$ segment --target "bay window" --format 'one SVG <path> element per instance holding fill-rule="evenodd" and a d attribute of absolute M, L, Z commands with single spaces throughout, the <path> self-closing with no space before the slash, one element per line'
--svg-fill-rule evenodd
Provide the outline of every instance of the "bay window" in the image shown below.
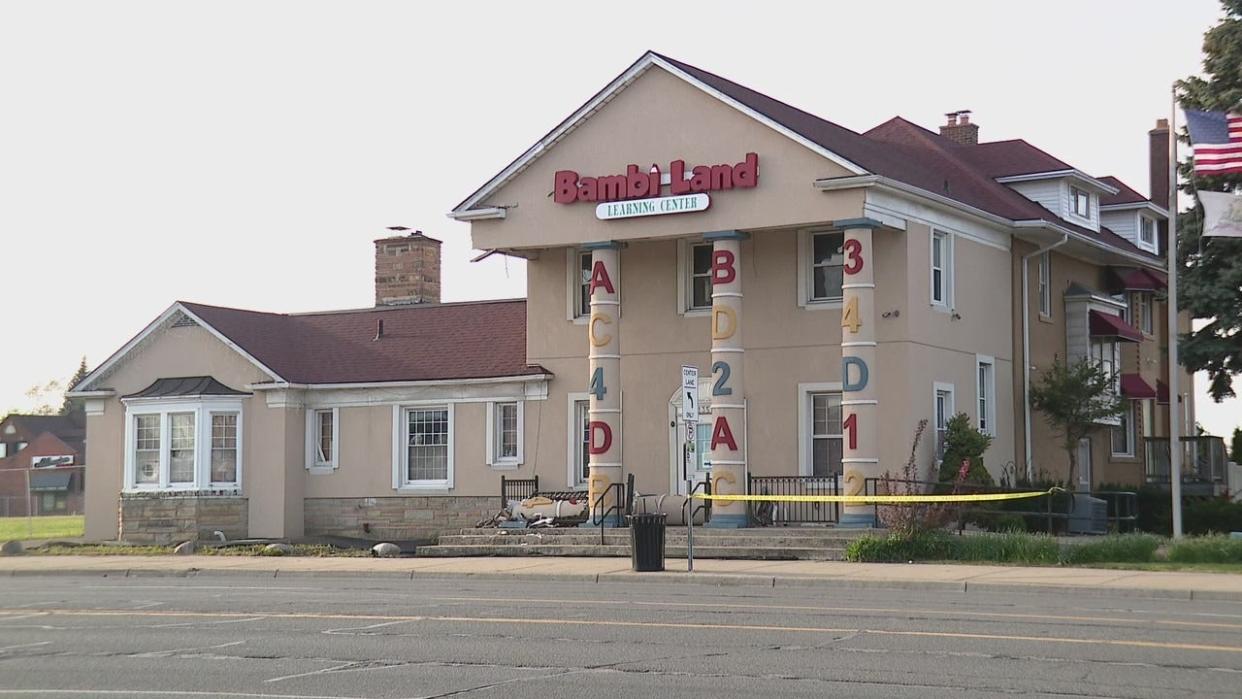
<path fill-rule="evenodd" d="M 126 404 L 125 490 L 193 491 L 215 489 L 233 490 L 240 487 L 242 404 L 237 401 L 198 400 L 194 401 L 133 401 Z"/>

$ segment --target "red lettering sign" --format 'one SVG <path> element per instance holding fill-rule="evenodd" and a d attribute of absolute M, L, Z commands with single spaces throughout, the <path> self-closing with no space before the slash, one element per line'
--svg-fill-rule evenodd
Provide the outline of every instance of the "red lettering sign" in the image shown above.
<path fill-rule="evenodd" d="M 733 282 L 736 277 L 736 273 L 734 265 L 735 257 L 731 251 L 727 250 L 714 250 L 713 253 L 711 269 L 711 280 L 713 284 L 727 284 Z"/>
<path fill-rule="evenodd" d="M 722 415 L 717 417 L 714 425 L 710 444 L 710 448 L 714 450 L 721 444 L 727 446 L 730 451 L 737 451 L 737 445 L 726 418 Z"/>
<path fill-rule="evenodd" d="M 613 285 L 602 261 L 595 261 L 593 266 L 591 278 L 589 286 L 588 295 L 592 295 L 597 287 L 602 287 L 606 293 L 615 293 Z"/>
<path fill-rule="evenodd" d="M 591 421 L 588 426 L 589 434 L 588 453 L 592 455 L 602 454 L 608 452 L 612 444 L 612 434 L 610 426 L 606 423 L 601 421 Z M 597 434 L 601 435 L 601 439 L 597 443 L 596 436 Z"/>
<path fill-rule="evenodd" d="M 553 201 L 559 204 L 568 204 L 576 202 L 605 202 L 661 196 L 661 170 L 654 163 L 647 172 L 641 171 L 638 165 L 629 164 L 624 175 L 582 176 L 571 170 L 561 170 L 554 173 Z M 669 194 L 673 195 L 756 187 L 759 179 L 758 155 L 752 152 L 746 154 L 743 160 L 735 164 L 695 165 L 689 169 L 690 177 L 686 178 L 687 168 L 684 160 L 673 160 L 669 167 Z"/>

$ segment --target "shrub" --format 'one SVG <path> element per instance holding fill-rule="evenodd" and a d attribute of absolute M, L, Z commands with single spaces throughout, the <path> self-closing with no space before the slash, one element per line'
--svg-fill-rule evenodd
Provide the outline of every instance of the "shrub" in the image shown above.
<path fill-rule="evenodd" d="M 1128 563 L 1149 562 L 1155 560 L 1155 554 L 1161 543 L 1161 538 L 1145 534 L 1126 534 L 1109 536 L 1066 545 L 1061 558 L 1062 563 L 1073 565 L 1092 563 Z"/>
<path fill-rule="evenodd" d="M 937 560 L 949 560 L 954 537 L 939 531 L 917 533 L 912 536 L 904 536 L 895 532 L 886 536 L 866 535 L 852 541 L 846 546 L 845 560 L 857 562 L 895 562 Z"/>
<path fill-rule="evenodd" d="M 955 541 L 953 560 L 981 562 L 1016 563 L 1040 565 L 1056 564 L 1059 560 L 1059 547 L 1055 539 L 1045 535 L 1032 535 L 1024 533 L 999 533 L 962 536 Z"/>
<path fill-rule="evenodd" d="M 1204 535 L 1237 531 L 1242 531 L 1242 504 L 1222 498 L 1215 498 L 1208 500 L 1196 500 L 1186 501 L 1183 506 L 1183 527 L 1185 534 Z"/>
<path fill-rule="evenodd" d="M 1168 560 L 1172 562 L 1185 563 L 1242 563 L 1242 539 L 1233 539 L 1222 536 L 1190 538 L 1175 541 L 1170 544 L 1168 551 Z"/>
<path fill-rule="evenodd" d="M 971 425 L 969 417 L 964 413 L 958 413 L 949 419 L 946 425 L 945 448 L 939 471 L 938 482 L 950 484 L 959 482 L 972 485 L 993 486 L 994 481 L 984 465 L 982 457 L 994 438 L 976 429 Z M 963 479 L 959 472 L 963 462 L 968 460 L 970 465 Z"/>

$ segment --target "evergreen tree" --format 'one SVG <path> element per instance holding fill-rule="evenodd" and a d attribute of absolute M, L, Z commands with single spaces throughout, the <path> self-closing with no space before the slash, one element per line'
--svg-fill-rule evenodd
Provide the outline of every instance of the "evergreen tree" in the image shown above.
<path fill-rule="evenodd" d="M 1242 428 L 1235 428 L 1232 434 L 1231 445 L 1231 460 L 1235 463 L 1242 464 Z"/>
<path fill-rule="evenodd" d="M 85 356 L 83 356 L 77 369 L 68 384 L 69 390 L 73 390 L 86 376 L 89 373 Z M 70 398 L 64 397 L 60 411 L 60 415 L 69 415 L 81 407 L 76 405 Z"/>
<path fill-rule="evenodd" d="M 1209 392 L 1217 402 L 1234 395 L 1233 375 L 1242 371 L 1242 239 L 1202 236 L 1202 209 L 1197 205 L 1190 211 L 1179 214 L 1178 240 L 1179 280 L 1179 308 L 1190 312 L 1195 319 L 1210 321 L 1203 327 L 1180 337 L 1180 362 L 1190 371 L 1207 371 L 1210 381 Z M 1193 76 L 1177 82 L 1178 104 L 1183 108 L 1218 111 L 1238 109 L 1242 99 L 1242 0 L 1221 0 L 1225 15 L 1221 23 L 1207 32 L 1204 39 L 1204 77 Z M 1196 176 L 1188 160 L 1180 169 L 1183 192 L 1242 190 L 1242 175 Z M 1189 143 L 1184 131 L 1180 141 Z"/>

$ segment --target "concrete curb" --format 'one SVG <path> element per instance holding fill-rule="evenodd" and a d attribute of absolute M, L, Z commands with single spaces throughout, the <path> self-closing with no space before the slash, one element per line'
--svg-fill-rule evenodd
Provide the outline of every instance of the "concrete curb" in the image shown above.
<path fill-rule="evenodd" d="M 1018 592 L 1061 595 L 1070 592 L 1079 595 L 1190 601 L 1242 602 L 1242 591 L 1177 589 L 1089 585 L 887 579 L 867 580 L 853 578 L 667 571 L 659 573 L 637 573 L 630 571 L 616 571 L 601 573 L 544 573 L 536 571 L 485 572 L 359 570 L 319 570 L 232 568 L 131 568 L 109 569 L 13 569 L 7 572 L 9 577 L 73 576 L 82 577 L 148 578 L 231 577 L 268 578 L 368 578 L 417 581 L 424 580 L 470 580 L 509 581 L 536 578 L 543 581 L 600 584 L 696 584 L 722 587 L 815 588 L 843 590 L 910 590 L 952 592 L 981 595 Z"/>

